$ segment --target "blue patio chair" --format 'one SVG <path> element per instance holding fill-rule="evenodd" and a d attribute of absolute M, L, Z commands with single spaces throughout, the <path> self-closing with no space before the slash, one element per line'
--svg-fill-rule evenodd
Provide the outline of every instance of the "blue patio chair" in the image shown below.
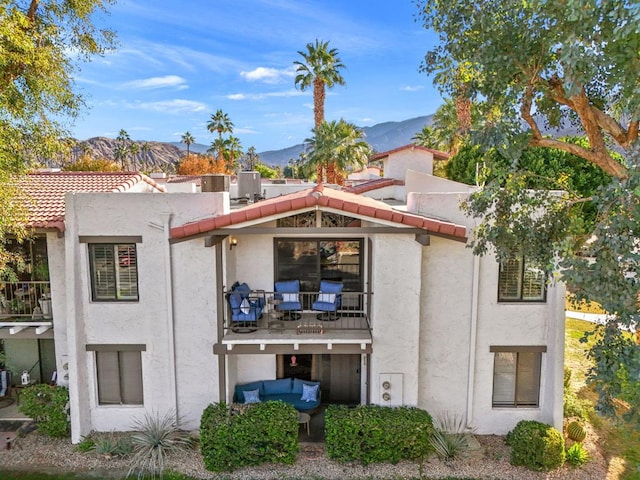
<path fill-rule="evenodd" d="M 339 318 L 338 311 L 341 306 L 341 295 L 343 288 L 343 282 L 338 282 L 325 280 L 321 280 L 319 294 L 317 300 L 312 305 L 312 309 L 321 312 L 316 316 L 320 320 L 325 320 L 334 321 Z"/>
<path fill-rule="evenodd" d="M 274 297 L 275 299 L 280 301 L 280 303 L 276 305 L 276 309 L 285 313 L 284 320 L 296 320 L 301 317 L 302 305 L 300 298 L 300 284 L 299 280 L 291 280 L 289 281 L 283 281 L 275 282 L 274 287 L 275 292 Z"/>
<path fill-rule="evenodd" d="M 264 294 L 260 295 L 253 292 L 246 283 L 240 284 L 237 281 L 232 287 L 232 291 L 226 296 L 230 307 L 231 315 L 231 328 L 233 332 L 242 333 L 249 333 L 257 330 L 258 322 L 262 315 L 265 303 Z"/>

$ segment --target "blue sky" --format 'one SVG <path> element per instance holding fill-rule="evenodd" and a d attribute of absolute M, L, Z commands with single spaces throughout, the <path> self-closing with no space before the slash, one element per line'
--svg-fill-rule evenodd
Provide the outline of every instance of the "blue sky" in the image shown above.
<path fill-rule="evenodd" d="M 302 59 L 297 52 L 316 39 L 329 41 L 330 47 L 337 49 L 346 68 L 341 72 L 347 84 L 329 89 L 325 106 L 325 119 L 332 120 L 342 118 L 359 126 L 367 126 L 387 121 L 399 121 L 433 113 L 443 101 L 427 75 L 417 71 L 423 56 L 435 43 L 436 37 L 415 21 L 416 6 L 409 0 L 376 2 L 356 0 L 223 0 L 207 1 L 185 0 L 121 0 L 111 7 L 110 15 L 100 19 L 118 34 L 118 49 L 83 66 L 76 77 L 77 88 L 86 98 L 88 108 L 76 122 L 71 132 L 79 139 L 100 136 L 114 137 L 124 128 L 133 140 L 178 141 L 184 132 L 190 131 L 198 143 L 209 145 L 215 137 L 205 129 L 211 115 L 219 108 L 228 114 L 244 149 L 254 146 L 259 151 L 281 149 L 302 142 L 311 135 L 313 116 L 311 90 L 301 92 L 294 87 L 294 61 Z"/>

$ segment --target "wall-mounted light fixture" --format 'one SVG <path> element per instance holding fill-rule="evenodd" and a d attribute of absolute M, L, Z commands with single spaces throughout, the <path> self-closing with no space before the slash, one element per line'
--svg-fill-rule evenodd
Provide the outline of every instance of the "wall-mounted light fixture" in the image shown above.
<path fill-rule="evenodd" d="M 235 246 L 237 246 L 238 241 L 236 237 L 230 236 L 229 239 L 229 247 L 231 251 L 234 247 Z"/>

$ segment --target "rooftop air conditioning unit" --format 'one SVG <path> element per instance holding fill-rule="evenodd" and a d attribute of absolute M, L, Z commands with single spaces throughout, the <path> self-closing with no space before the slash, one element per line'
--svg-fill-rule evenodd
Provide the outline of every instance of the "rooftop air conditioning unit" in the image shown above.
<path fill-rule="evenodd" d="M 259 200 L 261 197 L 261 177 L 259 172 L 253 171 L 242 171 L 238 173 L 238 199 L 247 199 L 253 201 Z"/>

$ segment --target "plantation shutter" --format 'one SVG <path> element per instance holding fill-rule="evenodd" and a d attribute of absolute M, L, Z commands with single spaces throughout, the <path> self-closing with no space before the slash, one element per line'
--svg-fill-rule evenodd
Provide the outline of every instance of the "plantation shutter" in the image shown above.
<path fill-rule="evenodd" d="M 92 270 L 93 282 L 93 296 L 94 300 L 108 300 L 116 297 L 115 266 L 113 245 L 107 244 L 95 244 L 90 246 L 90 258 Z"/>
<path fill-rule="evenodd" d="M 116 272 L 117 299 L 138 299 L 137 270 L 137 258 L 135 245 L 115 245 L 117 251 L 118 261 Z"/>
<path fill-rule="evenodd" d="M 544 300 L 545 290 L 545 274 L 541 269 L 535 268 L 531 265 L 525 262 L 523 277 L 522 296 L 523 300 Z"/>
<path fill-rule="evenodd" d="M 521 286 L 522 258 L 520 257 L 513 257 L 504 261 L 500 264 L 499 279 L 499 300 L 516 300 L 520 299 Z"/>

